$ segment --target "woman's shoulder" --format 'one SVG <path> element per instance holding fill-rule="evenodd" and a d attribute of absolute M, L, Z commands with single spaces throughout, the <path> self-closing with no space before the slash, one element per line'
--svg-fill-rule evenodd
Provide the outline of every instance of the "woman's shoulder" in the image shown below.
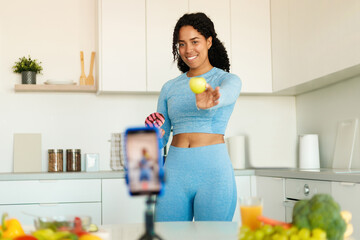
<path fill-rule="evenodd" d="M 215 74 L 216 74 L 223 80 L 227 79 L 235 81 L 237 81 L 241 82 L 241 80 L 239 76 L 233 73 L 227 72 L 221 69 L 217 68 L 216 69 Z"/>

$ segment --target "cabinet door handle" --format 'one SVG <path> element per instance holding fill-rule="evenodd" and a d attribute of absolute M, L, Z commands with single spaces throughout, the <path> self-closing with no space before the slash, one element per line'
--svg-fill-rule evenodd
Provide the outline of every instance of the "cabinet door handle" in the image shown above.
<path fill-rule="evenodd" d="M 277 180 L 281 180 L 283 179 L 278 177 L 274 177 L 272 179 Z"/>
<path fill-rule="evenodd" d="M 340 185 L 345 186 L 355 186 L 356 184 L 357 183 L 344 182 L 340 182 Z"/>
<path fill-rule="evenodd" d="M 307 196 L 310 194 L 310 188 L 307 183 L 306 185 L 305 183 L 304 188 L 304 195 Z"/>

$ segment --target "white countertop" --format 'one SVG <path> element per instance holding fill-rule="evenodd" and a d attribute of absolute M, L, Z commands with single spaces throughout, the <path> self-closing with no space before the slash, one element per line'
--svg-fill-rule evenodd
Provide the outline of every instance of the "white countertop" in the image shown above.
<path fill-rule="evenodd" d="M 164 240 L 226 240 L 237 240 L 238 230 L 239 232 L 239 226 L 237 222 L 159 222 L 155 224 L 155 233 L 160 236 Z M 145 228 L 144 224 L 119 224 L 115 225 L 107 225 L 101 226 L 101 229 L 105 230 L 110 234 L 103 240 L 138 240 L 141 235 L 145 233 Z"/>
<path fill-rule="evenodd" d="M 332 181 L 347 182 L 360 183 L 360 169 L 314 169 L 304 170 L 300 169 L 270 168 L 264 169 L 242 169 L 234 170 L 235 176 L 264 176 L 284 178 L 309 179 L 315 180 Z M 47 172 L 29 173 L 0 173 L 0 181 L 37 180 L 58 180 L 81 179 L 116 179 L 125 177 L 125 171 L 100 171 L 98 172 L 57 172 L 51 173 Z"/>
<path fill-rule="evenodd" d="M 345 182 L 360 183 L 360 169 L 351 169 L 353 170 L 345 169 L 256 169 L 254 175 L 259 176 L 264 176 L 284 178 L 308 179 L 316 180 L 331 181 Z"/>
<path fill-rule="evenodd" d="M 0 181 L 23 180 L 57 180 L 80 179 L 116 179 L 125 177 L 125 171 L 99 171 L 97 172 L 48 172 L 26 173 L 0 173 Z M 235 170 L 235 176 L 249 176 L 254 175 L 254 170 L 250 169 L 246 169 L 242 170 Z"/>

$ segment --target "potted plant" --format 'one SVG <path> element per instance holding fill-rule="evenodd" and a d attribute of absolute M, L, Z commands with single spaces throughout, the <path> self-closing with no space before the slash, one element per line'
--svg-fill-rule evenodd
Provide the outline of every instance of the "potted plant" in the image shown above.
<path fill-rule="evenodd" d="M 39 62 L 35 59 L 31 59 L 30 55 L 27 59 L 24 55 L 24 57 L 18 59 L 20 60 L 14 63 L 16 64 L 13 67 L 13 72 L 16 73 L 21 73 L 22 75 L 22 84 L 36 84 L 36 75 L 37 73 L 41 74 L 41 72 L 43 69 L 41 66 L 41 62 Z"/>

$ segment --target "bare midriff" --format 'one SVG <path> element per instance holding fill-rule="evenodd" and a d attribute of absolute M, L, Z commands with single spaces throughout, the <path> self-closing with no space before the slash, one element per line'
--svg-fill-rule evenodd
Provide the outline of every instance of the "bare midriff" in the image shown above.
<path fill-rule="evenodd" d="M 206 146 L 211 145 L 224 143 L 224 135 L 220 134 L 202 133 L 180 133 L 182 134 L 178 134 L 173 137 L 171 145 L 176 147 L 185 148 L 189 148 Z"/>

